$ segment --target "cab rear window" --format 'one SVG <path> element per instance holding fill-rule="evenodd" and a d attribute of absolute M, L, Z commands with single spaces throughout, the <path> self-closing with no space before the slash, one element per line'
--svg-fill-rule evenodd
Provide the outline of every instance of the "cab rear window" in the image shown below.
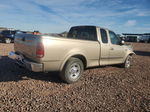
<path fill-rule="evenodd" d="M 68 34 L 67 38 L 77 39 L 86 40 L 96 41 L 97 39 L 96 31 L 96 27 L 94 26 L 82 26 L 78 27 L 75 27 L 71 28 Z"/>

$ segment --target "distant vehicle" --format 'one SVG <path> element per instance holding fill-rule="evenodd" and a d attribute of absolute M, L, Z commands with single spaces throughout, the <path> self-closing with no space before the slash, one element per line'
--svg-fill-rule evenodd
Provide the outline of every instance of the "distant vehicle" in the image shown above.
<path fill-rule="evenodd" d="M 125 41 L 130 42 L 139 42 L 140 41 L 140 37 L 142 36 L 136 36 L 132 35 L 130 36 L 126 36 L 126 37 Z"/>
<path fill-rule="evenodd" d="M 40 35 L 42 34 L 38 31 L 34 31 L 33 34 L 36 35 Z"/>
<path fill-rule="evenodd" d="M 82 75 L 84 69 L 92 67 L 107 65 L 118 64 L 125 68 L 129 68 L 131 65 L 131 58 L 134 53 L 131 45 L 125 45 L 123 41 L 119 38 L 116 35 L 113 31 L 99 27 L 95 26 L 76 26 L 71 28 L 67 36 L 68 37 L 57 37 L 45 35 L 22 34 L 20 34 L 16 35 L 15 39 L 14 48 L 15 52 L 11 52 L 9 53 L 9 57 L 15 60 L 18 65 L 26 68 L 32 71 L 37 72 L 59 71 L 60 72 L 60 76 L 65 82 L 69 83 L 73 83 L 79 80 Z"/>
<path fill-rule="evenodd" d="M 11 43 L 14 39 L 14 38 L 16 31 L 7 30 L 3 30 L 0 34 L 0 41 L 7 43 Z"/>
<path fill-rule="evenodd" d="M 16 33 L 25 33 L 25 32 L 17 30 L 3 30 L 0 34 L 0 41 L 4 42 L 8 44 L 9 43 L 14 42 L 14 40 Z"/>
<path fill-rule="evenodd" d="M 141 35 L 140 42 L 150 43 L 150 35 L 146 35 L 146 34 L 142 36 Z"/>

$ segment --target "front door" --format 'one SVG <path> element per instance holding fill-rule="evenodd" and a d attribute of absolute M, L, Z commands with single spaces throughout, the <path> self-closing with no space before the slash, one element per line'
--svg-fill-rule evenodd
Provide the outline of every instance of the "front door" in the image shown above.
<path fill-rule="evenodd" d="M 118 64 L 123 62 L 124 54 L 125 56 L 125 51 L 124 47 L 120 44 L 121 40 L 118 36 L 117 38 L 117 36 L 114 32 L 110 31 L 109 32 L 110 42 L 109 57 L 109 64 Z"/>

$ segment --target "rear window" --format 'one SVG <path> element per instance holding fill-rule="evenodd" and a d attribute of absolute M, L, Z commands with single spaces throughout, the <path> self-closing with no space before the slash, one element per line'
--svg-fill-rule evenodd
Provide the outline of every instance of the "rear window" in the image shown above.
<path fill-rule="evenodd" d="M 92 26 L 82 26 L 78 27 L 72 27 L 69 32 L 67 38 L 78 39 L 85 40 L 89 40 L 96 41 L 97 39 L 96 31 L 96 27 Z"/>
<path fill-rule="evenodd" d="M 2 34 L 15 34 L 17 32 L 15 31 L 11 31 L 7 30 L 9 31 L 2 31 Z"/>
<path fill-rule="evenodd" d="M 12 32 L 8 31 L 2 31 L 2 34 L 10 34 Z"/>

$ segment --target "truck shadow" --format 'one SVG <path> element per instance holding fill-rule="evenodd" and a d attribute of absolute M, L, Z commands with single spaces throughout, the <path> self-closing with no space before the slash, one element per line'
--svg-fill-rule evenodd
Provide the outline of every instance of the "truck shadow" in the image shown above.
<path fill-rule="evenodd" d="M 137 54 L 135 55 L 146 56 L 150 56 L 150 52 L 144 51 L 133 51 Z"/>
<path fill-rule="evenodd" d="M 35 73 L 27 70 L 23 68 L 18 67 L 15 63 L 14 60 L 11 59 L 6 56 L 1 56 L 0 59 L 0 82 L 17 81 L 15 82 L 22 80 L 28 80 L 30 79 L 41 80 L 49 82 L 59 83 L 63 83 L 58 76 L 58 72 L 41 73 Z"/>

